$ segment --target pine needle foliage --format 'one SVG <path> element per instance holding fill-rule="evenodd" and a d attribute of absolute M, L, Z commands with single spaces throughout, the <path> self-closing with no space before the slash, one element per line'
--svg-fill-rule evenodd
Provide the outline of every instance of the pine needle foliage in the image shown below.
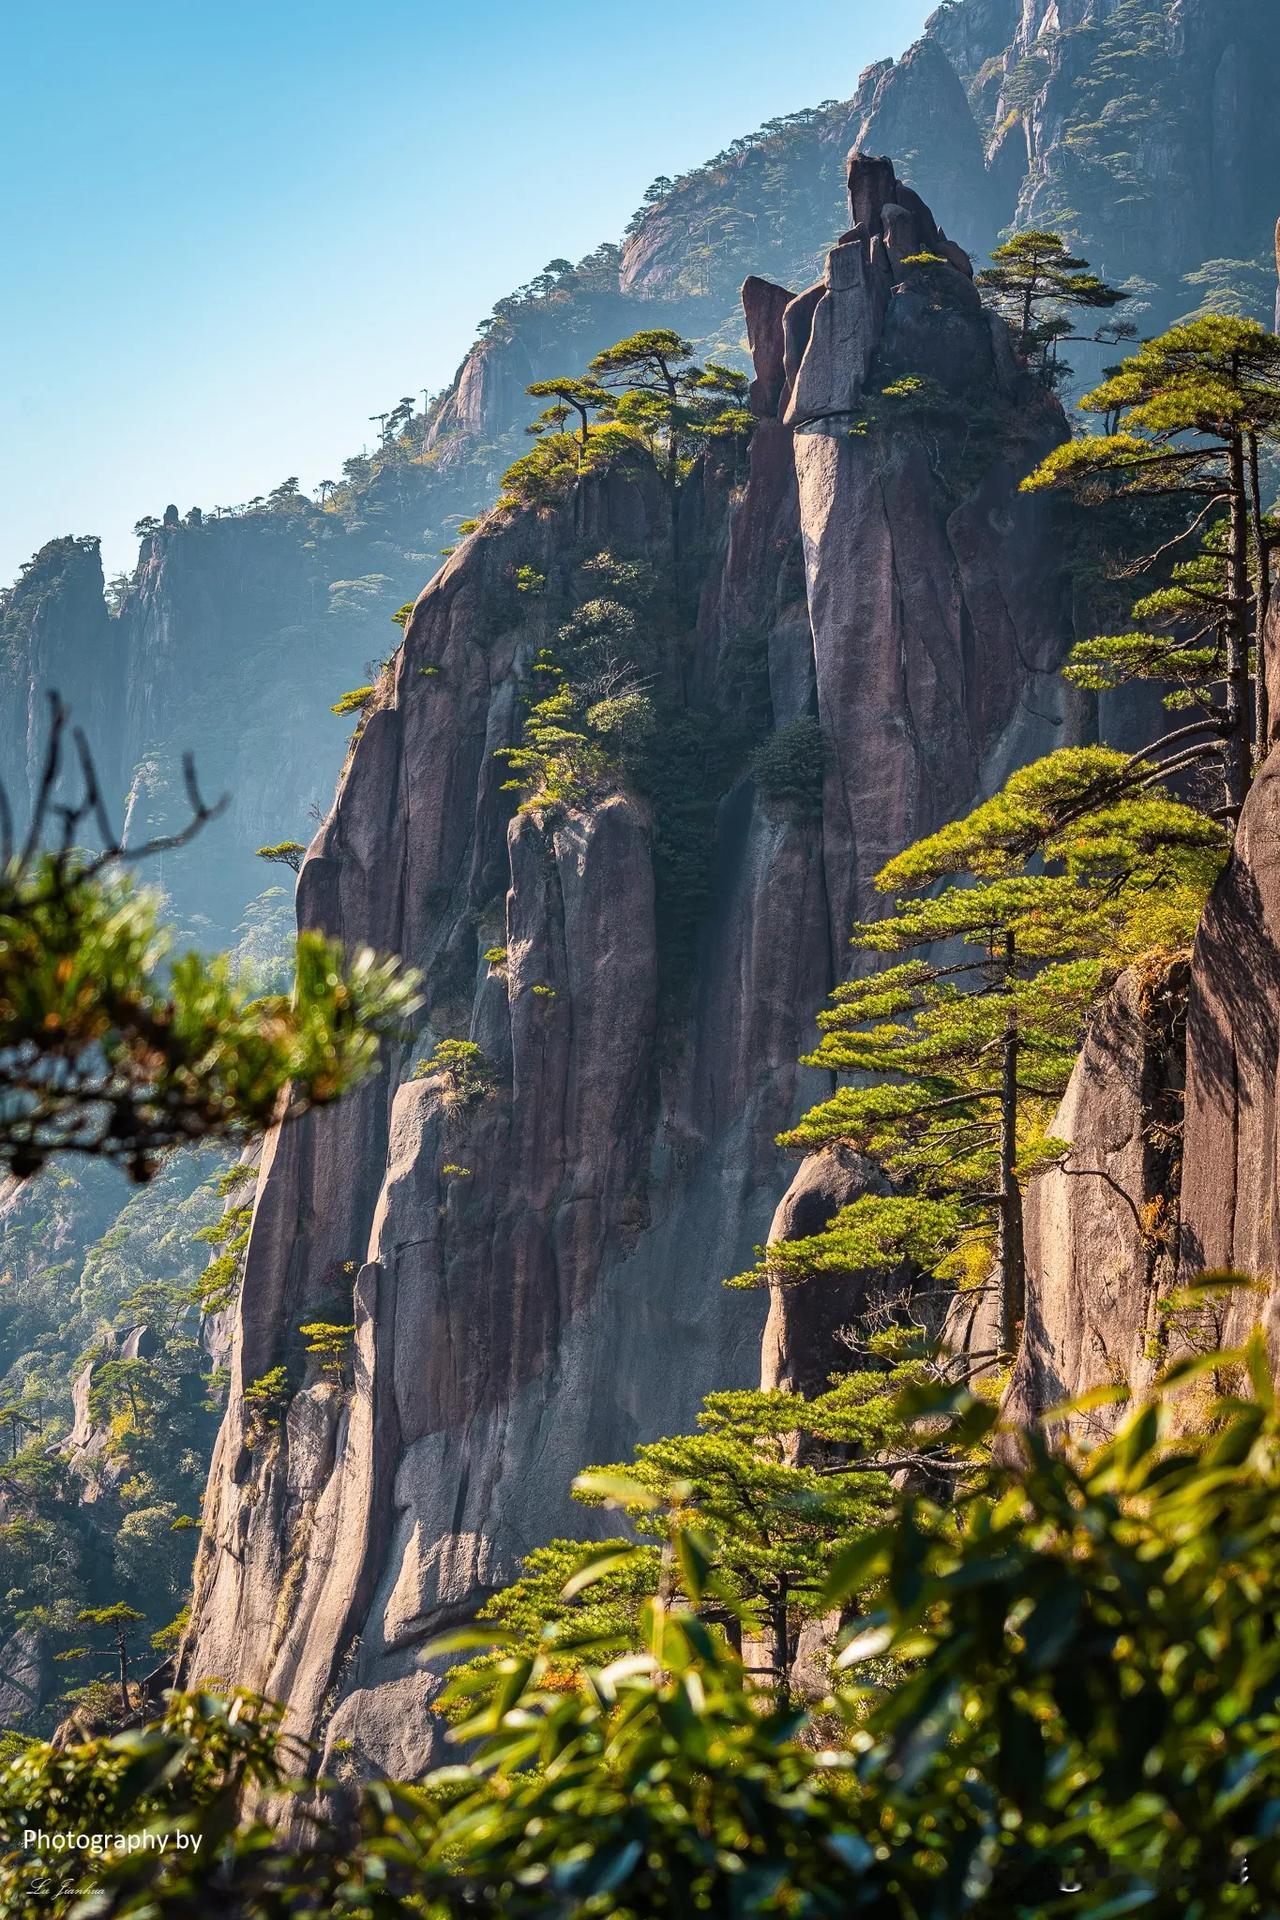
<path fill-rule="evenodd" d="M 770 1246 L 741 1282 L 788 1281 L 909 1261 L 949 1282 L 981 1286 L 1000 1263 L 1003 1343 L 1013 1349 L 1025 1283 L 1020 1200 L 1027 1178 L 1062 1153 L 1048 1126 L 1070 1075 L 1090 1008 L 1125 961 L 1154 949 L 1176 951 L 1188 944 L 1227 847 L 1225 830 L 1162 789 L 1155 765 L 1102 748 L 1064 750 L 1016 773 L 996 797 L 904 852 L 877 875 L 877 888 L 897 897 L 889 915 L 854 928 L 855 947 L 893 957 L 893 963 L 838 987 L 820 1020 L 821 1043 L 805 1062 L 849 1080 L 783 1137 L 783 1144 L 805 1152 L 841 1141 L 879 1162 L 897 1190 L 854 1200 L 820 1235 Z"/>
<path fill-rule="evenodd" d="M 1134 609 L 1135 634 L 1089 640 L 1072 663 L 1083 684 L 1111 684 L 1126 678 L 1169 678 L 1175 704 L 1197 703 L 1205 710 L 1197 735 L 1179 729 L 1150 747 L 1168 774 L 1207 761 L 1221 773 L 1223 816 L 1235 821 L 1270 731 L 1266 677 L 1259 669 L 1270 596 L 1270 553 L 1276 534 L 1263 511 L 1260 475 L 1266 448 L 1280 438 L 1280 340 L 1255 321 L 1218 313 L 1183 322 L 1143 345 L 1080 403 L 1085 411 L 1101 418 L 1103 430 L 1060 445 L 1021 483 L 1025 492 L 1063 487 L 1082 505 L 1096 507 L 1121 500 L 1164 500 L 1182 517 L 1181 531 L 1158 552 L 1131 562 L 1131 573 L 1155 568 L 1171 554 L 1175 573 Z M 1171 634 L 1155 627 L 1171 620 Z"/>
<path fill-rule="evenodd" d="M 1013 326 L 1018 352 L 1036 366 L 1046 383 L 1055 386 L 1070 370 L 1058 359 L 1059 344 L 1074 337 L 1072 315 L 1080 311 L 1110 310 L 1122 304 L 1128 296 L 1098 278 L 1084 258 L 1071 254 L 1059 233 L 1033 228 L 1018 233 L 994 250 L 990 265 L 976 276 L 978 285 Z M 1122 324 L 1097 333 L 1094 338 L 1121 338 L 1132 334 L 1134 328 Z"/>

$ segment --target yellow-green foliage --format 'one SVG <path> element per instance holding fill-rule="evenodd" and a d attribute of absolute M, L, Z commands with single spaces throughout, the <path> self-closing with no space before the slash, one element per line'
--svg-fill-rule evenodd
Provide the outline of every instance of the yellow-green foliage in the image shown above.
<path fill-rule="evenodd" d="M 294 993 L 254 997 L 238 986 L 228 961 L 186 952 L 171 960 L 153 899 L 122 879 L 87 873 L 70 857 L 49 857 L 13 879 L 0 875 L 0 1056 L 23 1064 L 24 1090 L 0 1107 L 0 1158 L 22 1176 L 38 1169 L 52 1152 L 73 1149 L 117 1160 L 138 1180 L 149 1177 L 157 1151 L 205 1137 L 232 1137 L 260 1130 L 280 1113 L 283 1098 L 292 1112 L 335 1099 L 376 1061 L 379 1036 L 397 1026 L 415 1000 L 413 978 L 367 953 L 345 958 L 338 946 L 312 931 L 298 936 Z"/>
<path fill-rule="evenodd" d="M 344 715 L 354 712 L 362 713 L 373 696 L 375 689 L 371 684 L 346 691 L 331 708 L 332 713 Z"/>
<path fill-rule="evenodd" d="M 476 1042 L 459 1039 L 446 1039 L 439 1042 L 428 1059 L 418 1062 L 412 1077 L 416 1079 L 433 1077 L 443 1081 L 450 1103 L 467 1107 L 496 1092 L 498 1084 L 498 1073 L 494 1064 Z"/>
<path fill-rule="evenodd" d="M 290 1390 L 287 1368 L 281 1363 L 245 1386 L 244 1401 L 246 1409 L 246 1444 L 251 1447 L 262 1444 L 278 1427 L 280 1416 L 289 1397 Z"/>
<path fill-rule="evenodd" d="M 318 1321 L 303 1324 L 298 1330 L 307 1342 L 305 1353 L 319 1359 L 322 1371 L 342 1385 L 347 1380 L 355 1330 L 354 1323 L 334 1323 Z"/>
<path fill-rule="evenodd" d="M 1019 1183 L 1065 1151 L 1048 1129 L 1074 1064 L 1088 1010 L 1126 961 L 1187 946 L 1229 845 L 1224 828 L 1163 792 L 1150 765 L 1101 748 L 1062 751 L 1014 774 L 999 795 L 905 851 L 876 876 L 879 890 L 900 896 L 888 917 L 854 928 L 854 946 L 888 955 L 912 956 L 839 986 L 818 1022 L 823 1038 L 805 1063 L 851 1079 L 783 1136 L 783 1145 L 806 1151 L 840 1141 L 870 1156 L 903 1190 L 857 1198 L 818 1235 L 769 1248 L 739 1284 L 912 1263 L 951 1281 L 983 1279 L 994 1253 L 1001 1128 L 1015 1124 Z M 1000 1061 L 1010 1027 L 1018 1035 L 1015 1113 L 1010 1117 Z"/>

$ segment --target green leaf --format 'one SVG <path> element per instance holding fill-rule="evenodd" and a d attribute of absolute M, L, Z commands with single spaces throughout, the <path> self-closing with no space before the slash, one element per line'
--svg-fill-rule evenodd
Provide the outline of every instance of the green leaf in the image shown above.
<path fill-rule="evenodd" d="M 418 1650 L 416 1657 L 420 1664 L 451 1653 L 481 1649 L 488 1650 L 511 1644 L 514 1637 L 508 1629 L 476 1625 L 453 1629 L 431 1640 Z"/>
<path fill-rule="evenodd" d="M 894 1630 L 889 1625 L 874 1625 L 865 1628 L 844 1646 L 835 1661 L 835 1668 L 841 1671 L 883 1655 L 894 1643 Z"/>
<path fill-rule="evenodd" d="M 873 1583 L 888 1568 L 893 1542 L 893 1528 L 884 1527 L 855 1540 L 841 1549 L 835 1556 L 823 1587 L 819 1607 L 823 1612 L 838 1607 Z"/>
<path fill-rule="evenodd" d="M 701 1600 L 710 1574 L 714 1565 L 714 1551 L 709 1541 L 701 1534 L 687 1527 L 681 1527 L 675 1535 L 675 1552 L 689 1598 L 696 1606 Z"/>
<path fill-rule="evenodd" d="M 1161 1372 L 1154 1385 L 1158 1391 L 1171 1391 L 1207 1374 L 1245 1363 L 1245 1352 L 1238 1349 L 1186 1354 L 1179 1357 Z"/>
<path fill-rule="evenodd" d="M 1091 1412 L 1103 1407 L 1126 1403 L 1131 1397 L 1131 1390 L 1125 1383 L 1103 1383 L 1057 1404 L 1040 1416 L 1040 1423 L 1047 1426 L 1065 1422 L 1075 1415 Z"/>
<path fill-rule="evenodd" d="M 1255 1397 L 1259 1404 L 1269 1410 L 1275 1407 L 1275 1386 L 1266 1338 L 1260 1326 L 1255 1326 L 1243 1350 Z"/>

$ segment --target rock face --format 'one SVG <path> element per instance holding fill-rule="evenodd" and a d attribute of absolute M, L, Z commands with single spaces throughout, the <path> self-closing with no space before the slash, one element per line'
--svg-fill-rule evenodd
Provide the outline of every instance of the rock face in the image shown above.
<path fill-rule="evenodd" d="M 189 817 L 180 769 L 184 752 L 193 751 L 206 799 L 227 795 L 229 804 L 190 846 L 167 852 L 148 864 L 147 879 L 167 892 L 172 916 L 211 943 L 233 943 L 246 906 L 270 880 L 254 851 L 262 843 L 306 835 L 308 808 L 327 798 L 341 764 L 345 732 L 328 707 L 361 674 L 370 649 L 390 650 L 390 616 L 419 585 L 430 564 L 423 553 L 408 562 L 388 533 L 347 536 L 336 521 L 327 552 L 301 512 L 166 522 L 144 536 L 136 575 L 118 613 L 108 613 L 97 540 L 60 540 L 42 549 L 0 604 L 0 766 L 18 822 L 25 825 L 44 748 L 50 691 L 58 691 L 89 736 L 113 826 L 134 842 L 169 832 Z"/>
<path fill-rule="evenodd" d="M 295 1726 L 320 1742 L 348 1741 L 359 1765 L 417 1770 L 434 1744 L 421 1644 L 514 1573 L 521 1553 L 558 1533 L 590 1531 L 568 1488 L 584 1464 L 624 1457 L 636 1440 L 689 1426 L 704 1391 L 758 1377 L 760 1313 L 720 1282 L 749 1261 L 787 1177 L 772 1138 L 818 1088 L 794 1067 L 882 857 L 977 795 L 989 772 L 1041 742 L 1044 686 L 1068 639 L 1042 510 L 1016 496 L 1017 475 L 1064 432 L 1060 411 L 1021 376 L 958 263 L 935 295 L 891 266 L 907 222 L 936 237 L 933 219 L 883 162 L 856 161 L 849 176 L 859 223 L 808 307 L 862 287 L 863 309 L 827 334 L 826 368 L 852 408 L 919 362 L 930 378 L 956 360 L 956 393 L 985 402 L 1003 426 L 972 467 L 949 461 L 946 423 L 924 422 L 940 453 L 931 467 L 914 418 L 849 439 L 850 418 L 784 425 L 784 350 L 798 302 L 763 282 L 747 288 L 759 417 L 744 488 L 710 454 L 681 496 L 681 545 L 698 614 L 678 679 L 706 737 L 742 715 L 746 656 L 774 727 L 820 715 L 830 765 L 818 810 L 773 803 L 745 772 L 721 800 L 695 981 L 680 1013 L 660 999 L 664 932 L 650 807 L 624 786 L 589 810 L 513 814 L 495 751 L 518 738 L 520 688 L 553 615 L 588 591 L 581 562 L 595 552 L 667 565 L 670 511 L 656 474 L 621 470 L 588 479 L 562 511 L 490 519 L 447 564 L 416 605 L 392 679 L 366 719 L 335 804 L 300 876 L 300 919 L 412 960 L 427 982 L 424 1033 L 357 1096 L 267 1142 L 232 1356 L 232 1397 L 213 1465 L 185 1678 L 231 1674 L 289 1702 Z M 310 1318 L 355 1319 L 354 1386 L 318 1397 L 295 1329 Z M 411 1077 L 412 1062 L 443 1034 L 468 1034 L 493 1064 L 496 1090 L 463 1095 L 443 1076 Z M 255 1433 L 245 1389 L 283 1363 L 295 1395 L 269 1439 Z M 530 573 L 545 583 L 537 597 L 513 590 Z"/>
<path fill-rule="evenodd" d="M 24 826 L 39 784 L 49 721 L 48 694 L 53 691 L 76 703 L 76 719 L 92 719 L 99 772 L 107 794 L 120 785 L 119 745 L 122 714 L 123 649 L 119 628 L 107 613 L 98 540 L 90 538 L 52 540 L 31 559 L 17 583 L 0 600 L 0 770 L 17 825 Z"/>
<path fill-rule="evenodd" d="M 57 1677 L 48 1648 L 42 1635 L 35 1628 L 19 1628 L 7 1638 L 0 1648 L 0 1723 L 7 1727 L 18 1727 L 35 1718 L 52 1691 Z"/>
<path fill-rule="evenodd" d="M 993 174 L 1015 181 L 1016 225 L 1051 225 L 1067 206 L 1080 211 L 1079 235 L 1094 264 L 1115 277 L 1138 274 L 1156 285 L 1158 316 L 1167 320 L 1193 304 L 1179 285 L 1188 263 L 1216 259 L 1255 260 L 1264 249 L 1275 213 L 1271 203 L 1280 142 L 1272 106 L 1280 61 L 1269 0 L 1161 0 L 1152 8 L 1128 9 L 1111 0 L 1023 0 L 1011 44 L 999 55 L 997 72 L 979 70 L 970 86 L 990 129 L 987 156 Z M 1099 63 L 1118 58 L 1142 64 L 1141 94 L 1112 99 L 1098 77 Z M 954 45 L 964 37 L 963 19 L 954 25 L 943 18 L 935 28 Z M 991 0 L 973 0 L 974 28 L 985 29 Z"/>
<path fill-rule="evenodd" d="M 864 152 L 913 153 L 911 183 L 926 199 L 939 220 L 973 249 L 991 245 L 1003 214 L 999 181 L 988 171 L 982 135 L 956 69 L 939 39 L 930 32 L 895 62 L 886 62 L 863 73 L 855 103 L 860 115 L 855 142 Z"/>
<path fill-rule="evenodd" d="M 1056 670 L 1068 614 L 1043 566 L 1047 524 L 1016 491 L 1017 473 L 1031 445 L 1050 446 L 1063 432 L 1060 410 L 1015 365 L 1004 328 L 985 314 L 959 249 L 953 262 L 929 210 L 895 178 L 892 163 L 856 155 L 850 169 L 851 233 L 829 254 L 824 281 L 795 300 L 784 317 L 790 385 L 784 416 L 797 426 L 795 451 L 819 712 L 832 755 L 824 820 L 824 861 L 838 927 L 874 910 L 873 875 L 900 849 L 958 811 L 1000 760 L 1064 743 L 1066 719 Z M 998 423 L 973 468 L 950 465 L 945 441 L 929 442 L 934 425 L 985 408 Z M 938 264 L 904 264 L 925 254 Z"/>
<path fill-rule="evenodd" d="M 1072 1146 L 1062 1165 L 1031 1183 L 1026 1210 L 1028 1306 L 1022 1343 L 1004 1410 L 1013 1421 L 1029 1422 L 1068 1398 L 1102 1385 L 1126 1383 L 1136 1391 L 1151 1380 L 1162 1340 L 1158 1306 L 1176 1266 L 1177 1132 L 1182 1120 L 1187 968 L 1182 964 L 1148 979 L 1125 973 L 1096 1015 L 1051 1132 Z M 1094 1424 L 1105 1425 L 1111 1409 L 1095 1413 Z"/>
<path fill-rule="evenodd" d="M 1212 895 L 1196 943 L 1187 1026 L 1187 1108 L 1181 1239 L 1182 1268 L 1189 1275 L 1205 1269 L 1231 1268 L 1252 1275 L 1268 1288 L 1265 1316 L 1273 1332 L 1280 1290 L 1280 1229 L 1277 1225 L 1277 1075 L 1280 1070 L 1280 857 L 1276 831 L 1280 820 L 1280 766 L 1274 751 L 1263 765 L 1245 804 L 1231 861 Z M 1260 1310 L 1256 1299 L 1241 1303 L 1240 1318 L 1250 1321 Z"/>
<path fill-rule="evenodd" d="M 761 1349 L 761 1388 L 813 1395 L 825 1391 L 834 1372 L 849 1369 L 849 1349 L 839 1337 L 842 1328 L 855 1325 L 866 1312 L 869 1288 L 884 1285 L 880 1277 L 853 1273 L 789 1288 L 774 1284 Z M 873 1164 L 849 1148 L 838 1144 L 806 1157 L 777 1207 L 768 1236 L 768 1244 L 808 1238 L 824 1230 L 839 1211 L 867 1193 L 886 1193 L 886 1182 Z"/>

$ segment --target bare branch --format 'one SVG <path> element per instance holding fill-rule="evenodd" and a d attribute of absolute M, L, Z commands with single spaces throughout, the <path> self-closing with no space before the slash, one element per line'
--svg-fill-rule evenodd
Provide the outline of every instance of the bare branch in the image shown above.
<path fill-rule="evenodd" d="M 1102 1169 L 1075 1168 L 1068 1165 L 1066 1157 L 1058 1163 L 1059 1170 L 1065 1175 L 1072 1177 L 1094 1177 L 1099 1179 L 1122 1199 L 1131 1213 L 1139 1233 L 1145 1238 L 1139 1209 L 1130 1195 L 1109 1173 Z"/>
<path fill-rule="evenodd" d="M 27 835 L 19 855 L 18 866 L 24 870 L 33 858 L 43 838 L 53 792 L 61 765 L 62 737 L 66 722 L 66 710 L 55 691 L 47 695 L 50 709 L 49 729 L 43 766 Z"/>

